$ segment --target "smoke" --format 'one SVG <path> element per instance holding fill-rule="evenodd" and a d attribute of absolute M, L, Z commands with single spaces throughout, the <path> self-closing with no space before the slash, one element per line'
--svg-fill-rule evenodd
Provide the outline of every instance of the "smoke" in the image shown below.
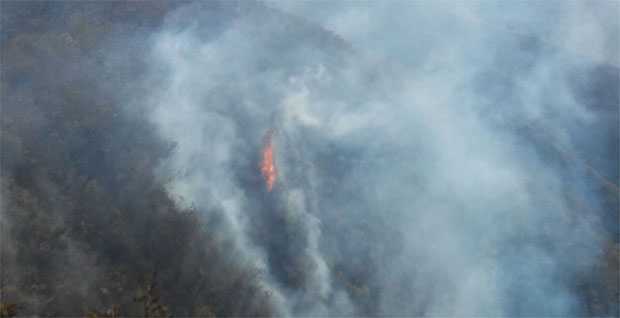
<path fill-rule="evenodd" d="M 146 59 L 150 75 L 144 84 L 151 93 L 142 103 L 162 138 L 176 145 L 157 172 L 172 194 L 198 209 L 221 246 L 240 264 L 249 264 L 262 272 L 262 283 L 271 293 L 277 314 L 308 316 L 347 315 L 432 316 L 575 316 L 585 311 L 573 282 L 600 255 L 605 238 L 602 224 L 617 223 L 617 208 L 600 189 L 604 183 L 617 198 L 618 154 L 618 84 L 618 59 L 618 4 L 613 2 L 491 3 L 366 3 L 278 2 L 266 4 L 210 2 L 184 5 L 168 15 L 162 28 L 150 38 L 151 49 Z M 274 157 L 278 181 L 272 191 L 267 191 L 259 169 L 266 132 L 274 131 Z M 607 232 L 617 236 L 617 226 L 611 225 Z"/>

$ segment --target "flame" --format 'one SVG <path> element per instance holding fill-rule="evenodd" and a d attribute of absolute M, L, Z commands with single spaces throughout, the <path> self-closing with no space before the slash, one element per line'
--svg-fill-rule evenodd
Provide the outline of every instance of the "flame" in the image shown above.
<path fill-rule="evenodd" d="M 273 186 L 275 185 L 276 179 L 276 172 L 273 157 L 273 132 L 270 131 L 268 134 L 268 141 L 264 149 L 263 154 L 263 158 L 261 166 L 261 174 L 267 185 L 268 191 L 272 190 Z"/>

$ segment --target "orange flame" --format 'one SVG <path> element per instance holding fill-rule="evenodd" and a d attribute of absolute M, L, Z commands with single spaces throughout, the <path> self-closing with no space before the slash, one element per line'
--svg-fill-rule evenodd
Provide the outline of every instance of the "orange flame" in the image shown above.
<path fill-rule="evenodd" d="M 275 184 L 276 178 L 276 172 L 273 157 L 273 144 L 272 140 L 273 134 L 271 131 L 268 134 L 268 141 L 264 149 L 263 154 L 263 158 L 261 166 L 261 174 L 267 185 L 268 191 L 272 189 Z"/>

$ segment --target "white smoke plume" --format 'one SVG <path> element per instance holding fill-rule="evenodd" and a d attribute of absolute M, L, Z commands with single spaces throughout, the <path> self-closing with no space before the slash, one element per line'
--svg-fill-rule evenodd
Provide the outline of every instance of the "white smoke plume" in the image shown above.
<path fill-rule="evenodd" d="M 572 279 L 599 255 L 602 241 L 600 217 L 605 212 L 598 186 L 605 181 L 617 186 L 618 161 L 617 150 L 617 97 L 597 98 L 597 79 L 618 72 L 618 2 L 473 3 L 383 2 L 277 2 L 264 4 L 208 2 L 185 5 L 169 14 L 163 27 L 150 38 L 149 77 L 145 84 L 152 93 L 143 105 L 163 138 L 176 144 L 171 157 L 162 163 L 159 174 L 171 193 L 199 210 L 222 246 L 240 263 L 260 268 L 265 288 L 271 292 L 277 315 L 322 316 L 334 315 L 441 316 L 562 316 L 579 314 L 583 308 L 572 287 Z M 273 131 L 278 182 L 272 192 L 267 190 L 258 168 L 266 132 Z"/>

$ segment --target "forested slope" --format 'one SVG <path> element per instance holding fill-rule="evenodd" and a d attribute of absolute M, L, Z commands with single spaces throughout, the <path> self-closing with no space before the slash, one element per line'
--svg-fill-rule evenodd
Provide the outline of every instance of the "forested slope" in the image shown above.
<path fill-rule="evenodd" d="M 152 127 L 144 120 L 123 114 L 119 101 L 137 89 L 135 84 L 141 75 L 141 59 L 144 31 L 161 23 L 164 14 L 179 3 L 164 4 L 105 2 L 90 3 L 70 2 L 2 2 L 2 115 L 1 119 L 2 227 L 1 297 L 3 303 L 16 302 L 19 315 L 80 316 L 115 308 L 123 316 L 143 315 L 144 301 L 134 300 L 151 283 L 156 283 L 154 291 L 165 311 L 150 309 L 150 315 L 169 314 L 179 316 L 212 315 L 223 316 L 270 316 L 269 297 L 257 283 L 257 271 L 232 264 L 224 252 L 214 246 L 200 219 L 191 208 L 177 206 L 153 175 L 153 170 L 170 147 L 155 138 Z"/>

